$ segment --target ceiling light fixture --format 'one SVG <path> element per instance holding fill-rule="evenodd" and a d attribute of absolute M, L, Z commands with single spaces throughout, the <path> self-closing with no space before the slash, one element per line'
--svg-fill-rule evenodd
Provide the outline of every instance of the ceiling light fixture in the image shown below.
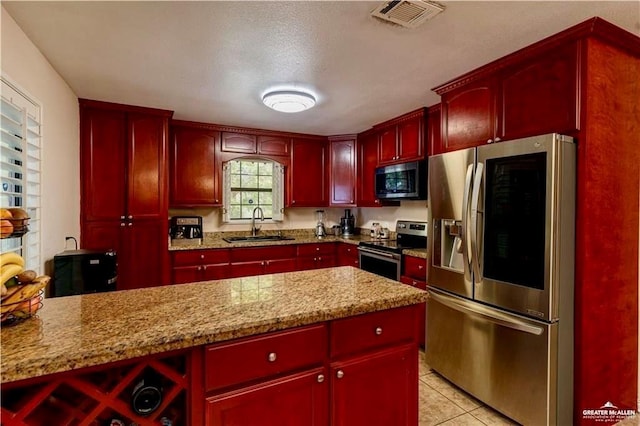
<path fill-rule="evenodd" d="M 294 113 L 303 111 L 313 107 L 316 102 L 316 98 L 312 94 L 298 91 L 289 90 L 285 91 L 273 91 L 268 93 L 263 96 L 263 103 L 267 106 L 279 112 Z"/>

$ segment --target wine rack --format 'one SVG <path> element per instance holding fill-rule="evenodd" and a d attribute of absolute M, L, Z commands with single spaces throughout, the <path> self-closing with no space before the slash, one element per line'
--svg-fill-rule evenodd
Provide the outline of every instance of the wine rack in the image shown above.
<path fill-rule="evenodd" d="M 127 426 L 159 426 L 166 423 L 175 426 L 188 424 L 188 402 L 190 375 L 190 352 L 182 352 L 177 354 L 153 356 L 130 362 L 121 363 L 59 374 L 35 380 L 3 384 L 0 419 L 1 426 L 59 426 L 101 426 L 110 425 L 112 419 L 117 419 Z M 137 383 L 153 374 L 162 391 L 162 399 L 159 407 L 147 415 L 136 414 L 132 408 L 131 397 Z"/>

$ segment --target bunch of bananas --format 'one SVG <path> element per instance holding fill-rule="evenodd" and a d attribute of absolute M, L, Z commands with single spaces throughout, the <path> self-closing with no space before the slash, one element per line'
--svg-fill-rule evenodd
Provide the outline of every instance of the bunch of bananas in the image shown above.
<path fill-rule="evenodd" d="M 0 319 L 3 321 L 10 318 L 25 318 L 34 314 L 40 307 L 40 291 L 50 282 L 50 277 L 45 275 L 39 277 L 33 270 L 24 270 L 24 259 L 19 255 L 15 253 L 4 253 L 0 255 L 0 276 L 1 288 Z"/>

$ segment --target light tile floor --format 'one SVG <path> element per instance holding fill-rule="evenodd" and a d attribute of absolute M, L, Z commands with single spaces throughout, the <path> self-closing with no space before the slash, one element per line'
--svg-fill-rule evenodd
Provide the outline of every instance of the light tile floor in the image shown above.
<path fill-rule="evenodd" d="M 426 426 L 442 425 L 447 426 L 496 426 L 519 425 L 490 408 L 450 383 L 428 367 L 424 359 L 424 352 L 421 351 L 419 365 L 419 426 Z"/>

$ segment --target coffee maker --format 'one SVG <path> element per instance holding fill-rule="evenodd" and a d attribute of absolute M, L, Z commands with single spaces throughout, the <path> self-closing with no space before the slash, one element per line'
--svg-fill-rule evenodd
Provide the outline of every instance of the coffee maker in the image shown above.
<path fill-rule="evenodd" d="M 170 227 L 170 235 L 171 239 L 199 239 L 203 237 L 202 222 L 202 217 L 198 216 L 175 216 L 171 218 Z"/>
<path fill-rule="evenodd" d="M 341 231 L 342 236 L 348 236 L 353 235 L 355 227 L 355 216 L 351 215 L 350 209 L 345 209 L 345 215 L 341 219 L 340 223 Z"/>

